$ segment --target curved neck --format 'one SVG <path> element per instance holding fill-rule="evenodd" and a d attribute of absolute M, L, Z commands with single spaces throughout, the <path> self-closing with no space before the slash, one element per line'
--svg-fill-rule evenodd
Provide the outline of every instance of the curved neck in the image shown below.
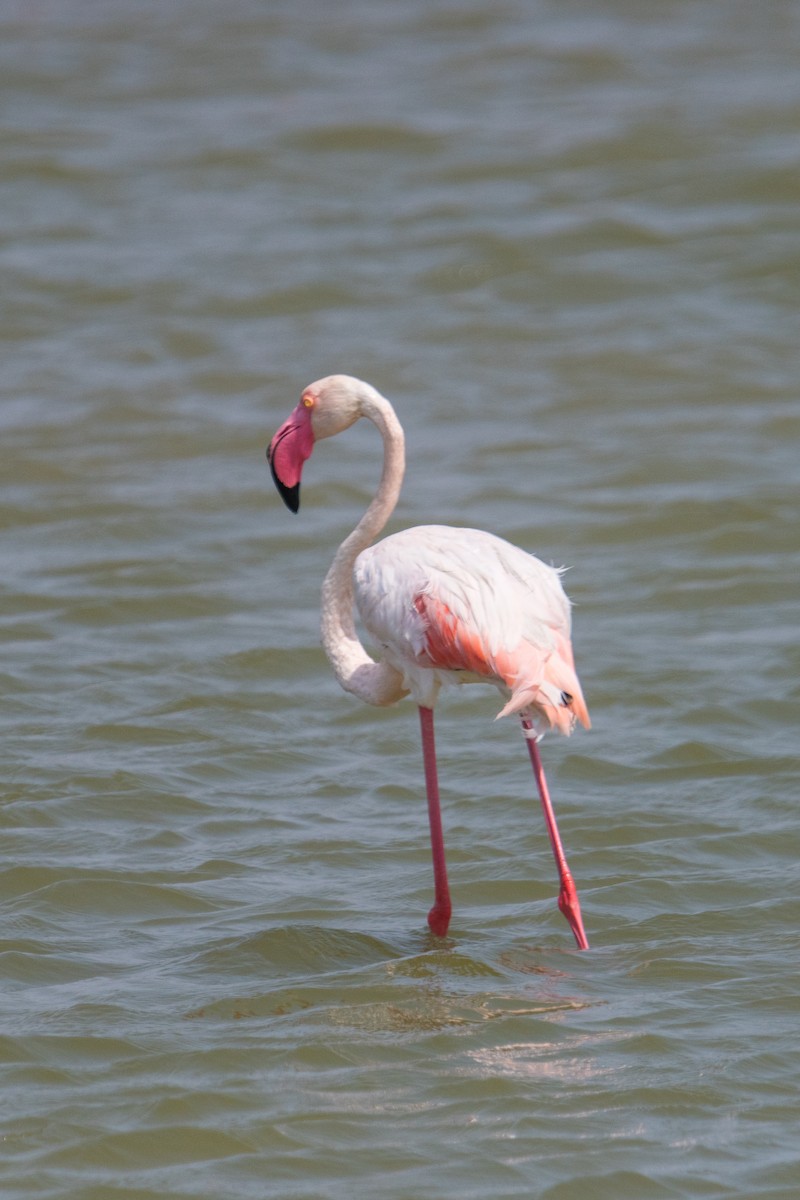
<path fill-rule="evenodd" d="M 393 703 L 407 693 L 402 686 L 402 676 L 385 661 L 376 662 L 367 654 L 356 633 L 354 618 L 353 568 L 357 557 L 381 532 L 395 507 L 401 490 L 405 467 L 405 446 L 403 430 L 390 403 L 374 389 L 365 384 L 359 398 L 360 414 L 373 422 L 381 434 L 384 450 L 383 469 L 376 494 L 355 528 L 341 544 L 323 583 L 321 629 L 323 646 L 341 686 L 367 703 L 385 705 Z"/>

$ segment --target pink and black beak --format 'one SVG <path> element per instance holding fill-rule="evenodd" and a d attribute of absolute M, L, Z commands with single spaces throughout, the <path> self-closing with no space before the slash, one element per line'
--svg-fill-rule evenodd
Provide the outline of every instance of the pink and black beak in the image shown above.
<path fill-rule="evenodd" d="M 298 512 L 300 499 L 300 483 L 303 464 L 311 454 L 314 446 L 314 435 L 312 430 L 310 409 L 301 402 L 275 434 L 267 450 L 267 456 L 276 487 L 283 501 L 292 512 Z"/>

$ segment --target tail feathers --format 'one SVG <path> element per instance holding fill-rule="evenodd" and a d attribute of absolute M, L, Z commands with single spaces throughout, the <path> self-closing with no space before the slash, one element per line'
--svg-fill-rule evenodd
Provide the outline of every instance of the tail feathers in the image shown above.
<path fill-rule="evenodd" d="M 505 681 L 512 691 L 511 698 L 499 713 L 498 718 L 530 709 L 537 729 L 541 732 L 554 728 L 568 737 L 578 721 L 586 730 L 592 726 L 579 680 L 573 666 L 555 649 L 543 660 L 538 654 L 535 662 L 528 664 L 535 669 L 520 671 L 513 680 L 506 677 Z"/>
<path fill-rule="evenodd" d="M 414 598 L 414 607 L 422 619 L 424 632 L 424 647 L 416 653 L 416 661 L 421 666 L 467 673 L 504 684 L 511 690 L 511 697 L 498 716 L 529 710 L 534 724 L 539 732 L 555 728 L 568 736 L 578 720 L 586 729 L 590 728 L 589 714 L 575 669 L 570 641 L 567 635 L 550 630 L 551 644 L 543 646 L 522 640 L 512 651 L 504 647 L 492 648 L 480 630 L 458 616 L 443 602 L 424 592 Z"/>

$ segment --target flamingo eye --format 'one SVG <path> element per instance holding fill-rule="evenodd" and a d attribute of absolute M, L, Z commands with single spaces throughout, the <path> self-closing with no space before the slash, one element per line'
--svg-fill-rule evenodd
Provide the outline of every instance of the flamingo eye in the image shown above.
<path fill-rule="evenodd" d="M 313 396 L 309 393 L 305 393 L 302 397 L 302 403 L 306 408 L 310 408 L 314 406 L 315 401 Z"/>

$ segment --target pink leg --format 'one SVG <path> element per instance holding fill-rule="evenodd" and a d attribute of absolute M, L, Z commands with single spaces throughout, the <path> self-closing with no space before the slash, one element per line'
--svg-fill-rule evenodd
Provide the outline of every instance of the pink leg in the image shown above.
<path fill-rule="evenodd" d="M 533 727 L 529 719 L 523 716 L 522 725 L 526 735 L 526 739 L 549 836 L 560 879 L 559 908 L 571 927 L 579 949 L 585 950 L 590 948 L 584 929 L 577 891 L 563 849 L 545 777 L 537 742 L 526 733 Z"/>
<path fill-rule="evenodd" d="M 435 902 L 428 915 L 428 924 L 434 934 L 442 937 L 446 935 L 452 910 L 446 867 L 437 773 L 432 709 L 420 706 L 419 710 L 432 849 L 435 895 Z"/>

